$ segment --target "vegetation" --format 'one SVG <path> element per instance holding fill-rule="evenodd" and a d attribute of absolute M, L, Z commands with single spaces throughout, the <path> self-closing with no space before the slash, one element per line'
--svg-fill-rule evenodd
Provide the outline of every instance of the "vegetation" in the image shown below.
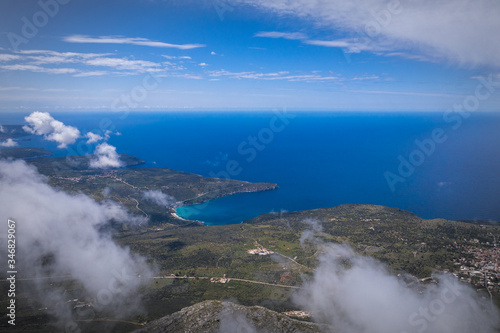
<path fill-rule="evenodd" d="M 349 243 L 359 254 L 373 256 L 385 263 L 395 272 L 405 271 L 419 278 L 428 277 L 435 270 L 457 270 L 454 260 L 471 255 L 465 251 L 466 246 L 492 247 L 493 235 L 500 236 L 500 226 L 496 224 L 476 224 L 439 219 L 424 220 L 409 212 L 394 208 L 371 205 L 342 205 L 336 207 L 297 212 L 264 214 L 242 224 L 205 226 L 180 220 L 172 216 L 172 208 L 160 207 L 142 199 L 141 193 L 145 190 L 159 190 L 176 198 L 181 204 L 198 202 L 234 193 L 273 189 L 275 184 L 261 183 L 255 184 L 231 180 L 214 179 L 168 169 L 131 168 L 107 170 L 62 169 L 52 173 L 48 168 L 55 159 L 47 158 L 30 162 L 49 176 L 50 184 L 71 193 L 83 192 L 99 200 L 109 199 L 121 202 L 137 214 L 147 214 L 151 219 L 151 224 L 115 230 L 114 237 L 117 242 L 146 257 L 158 270 L 157 276 L 142 291 L 145 314 L 127 320 L 137 324 L 154 320 L 205 300 L 236 299 L 239 303 L 249 306 L 259 305 L 280 312 L 296 309 L 291 301 L 291 294 L 312 274 L 317 263 L 318 249 L 314 244 L 299 245 L 303 231 L 310 229 L 307 219 L 313 219 L 321 223 L 323 230 L 315 235 L 324 242 Z M 50 319 L 45 310 L 37 310 L 34 304 L 21 312 L 19 323 L 26 322 L 33 323 L 32 329 L 45 329 Z M 68 297 L 79 297 L 82 291 L 67 280 Z M 275 252 L 270 255 L 249 254 L 247 250 L 261 248 Z M 121 324 L 114 330 L 127 331 L 138 328 L 135 324 Z M 20 303 L 27 305 L 29 295 L 20 295 Z M 225 276 L 230 281 L 220 280 Z M 89 325 L 101 325 L 94 322 Z"/>
<path fill-rule="evenodd" d="M 0 140 L 5 140 L 9 138 L 17 138 L 21 137 L 26 136 L 29 134 L 25 132 L 23 128 L 23 125 L 1 125 L 0 132 Z"/>

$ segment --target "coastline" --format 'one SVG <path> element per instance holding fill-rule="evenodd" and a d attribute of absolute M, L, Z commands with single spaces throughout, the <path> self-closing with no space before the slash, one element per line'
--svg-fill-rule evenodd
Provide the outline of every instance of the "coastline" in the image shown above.
<path fill-rule="evenodd" d="M 208 225 L 204 222 L 199 220 L 190 220 L 183 218 L 176 213 L 175 208 L 173 212 L 171 212 L 171 216 L 172 216 L 176 219 L 186 222 L 197 223 L 201 225 Z"/>

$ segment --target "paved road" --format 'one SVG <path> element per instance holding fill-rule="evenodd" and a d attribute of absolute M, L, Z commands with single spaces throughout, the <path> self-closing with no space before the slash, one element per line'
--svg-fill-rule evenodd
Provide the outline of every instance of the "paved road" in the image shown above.
<path fill-rule="evenodd" d="M 251 280 L 235 278 L 232 278 L 226 277 L 228 280 L 227 284 L 228 283 L 233 280 L 236 281 L 251 283 L 265 285 L 270 285 L 268 286 L 287 288 L 298 289 L 302 289 L 300 288 L 302 287 L 277 284 L 263 282 Z M 161 276 L 157 277 L 153 277 L 153 279 L 206 279 L 211 279 L 211 277 L 189 277 L 185 276 L 181 277 L 177 276 Z M 220 279 L 221 278 L 213 277 L 216 279 Z"/>

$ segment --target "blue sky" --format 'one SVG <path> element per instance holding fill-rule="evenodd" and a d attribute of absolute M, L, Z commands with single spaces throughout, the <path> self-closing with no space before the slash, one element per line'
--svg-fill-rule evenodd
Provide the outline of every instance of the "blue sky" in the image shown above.
<path fill-rule="evenodd" d="M 474 110 L 497 111 L 500 100 L 500 86 L 479 88 L 481 77 L 493 82 L 500 82 L 500 19 L 500 4 L 496 1 L 443 0 L 438 4 L 431 1 L 367 0 L 344 1 L 294 0 L 219 0 L 207 1 L 111 0 L 105 1 L 83 0 L 5 0 L 0 3 L 0 111 L 39 111 L 106 110 L 126 107 L 133 110 L 176 110 L 180 109 L 253 110 L 283 108 L 304 110 L 389 111 L 444 111 L 476 94 L 478 89 L 488 96 L 477 101 Z"/>

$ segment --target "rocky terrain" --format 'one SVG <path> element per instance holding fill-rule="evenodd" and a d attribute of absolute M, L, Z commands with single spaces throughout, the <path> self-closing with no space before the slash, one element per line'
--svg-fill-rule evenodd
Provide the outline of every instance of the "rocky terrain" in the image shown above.
<path fill-rule="evenodd" d="M 229 302 L 215 301 L 206 301 L 183 309 L 175 313 L 152 322 L 141 329 L 134 332 L 139 333 L 144 333 L 148 332 L 157 333 L 163 332 L 180 333 L 196 332 L 213 333 L 262 332 L 291 333 L 305 333 L 322 332 L 326 331 L 327 327 L 308 322 L 301 321 L 290 318 L 284 315 L 259 306 L 248 307 Z"/>

